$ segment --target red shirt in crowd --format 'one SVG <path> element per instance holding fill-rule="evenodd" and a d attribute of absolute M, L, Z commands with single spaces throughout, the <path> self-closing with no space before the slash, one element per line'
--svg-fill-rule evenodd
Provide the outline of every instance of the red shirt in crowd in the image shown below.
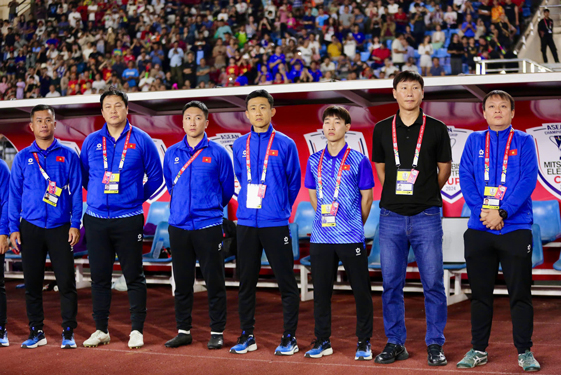
<path fill-rule="evenodd" d="M 391 51 L 387 48 L 381 49 L 383 48 L 377 48 L 372 51 L 372 56 L 374 57 L 378 57 L 380 60 L 376 62 L 383 62 L 385 59 L 390 57 L 391 55 Z"/>

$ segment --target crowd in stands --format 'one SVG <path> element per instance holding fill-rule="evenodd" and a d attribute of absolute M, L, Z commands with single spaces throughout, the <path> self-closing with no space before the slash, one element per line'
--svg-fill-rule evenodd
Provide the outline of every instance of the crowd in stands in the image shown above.
<path fill-rule="evenodd" d="M 374 1 L 330 0 L 126 0 L 107 1 L 35 0 L 31 2 L 30 14 L 17 16 L 18 0 L 10 2 L 10 20 L 4 20 L 1 30 L 0 95 L 3 100 L 29 98 L 98 94 L 111 85 L 130 92 L 346 80 L 391 78 L 400 70 L 417 70 L 427 77 L 474 72 L 475 59 L 513 58 L 512 46 L 524 23 L 523 10 L 525 0 L 482 0 L 478 3 L 467 0 L 381 0 Z"/>

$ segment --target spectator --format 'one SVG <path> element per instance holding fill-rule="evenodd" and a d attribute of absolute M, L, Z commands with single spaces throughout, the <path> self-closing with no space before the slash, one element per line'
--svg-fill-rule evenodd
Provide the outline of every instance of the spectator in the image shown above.
<path fill-rule="evenodd" d="M 559 63 L 559 57 L 558 59 L 557 49 L 553 39 L 553 31 L 554 25 L 553 20 L 549 17 L 550 13 L 549 9 L 544 9 L 544 17 L 539 21 L 538 26 L 538 30 L 541 42 L 541 50 L 544 63 L 548 63 L 547 52 L 547 47 L 549 47 L 554 59 L 555 63 Z"/>
<path fill-rule="evenodd" d="M 429 71 L 432 66 L 431 60 L 431 56 L 434 51 L 431 43 L 430 42 L 430 36 L 425 36 L 424 40 L 418 48 L 418 52 L 420 56 L 420 64 L 422 71 L 422 75 L 425 76 L 429 73 Z"/>
<path fill-rule="evenodd" d="M 431 38 L 433 49 L 436 50 L 440 49 L 443 46 L 446 39 L 444 32 L 442 30 L 440 25 L 436 25 L 436 30 L 432 33 Z"/>
<path fill-rule="evenodd" d="M 487 33 L 487 29 L 485 25 L 483 20 L 480 17 L 477 21 L 476 31 L 474 37 L 474 39 L 478 40 L 482 37 Z"/>
<path fill-rule="evenodd" d="M 129 88 L 131 88 L 137 86 L 137 81 L 139 77 L 139 73 L 134 64 L 135 63 L 131 61 L 128 65 L 128 68 L 123 71 L 122 75 L 121 75 L 124 81 L 124 82 L 128 82 Z"/>
<path fill-rule="evenodd" d="M 402 34 L 397 34 L 397 35 L 393 42 L 391 47 L 392 51 L 392 61 L 395 66 L 399 69 L 404 65 L 405 61 L 405 55 L 407 51 L 404 47 L 403 43 L 405 40 Z M 388 73 L 385 74 L 389 75 Z"/>
<path fill-rule="evenodd" d="M 351 60 L 355 57 L 357 50 L 357 43 L 352 34 L 348 34 L 346 39 L 344 41 L 343 53 L 349 57 Z"/>
<path fill-rule="evenodd" d="M 462 24 L 461 26 L 461 30 L 464 36 L 471 38 L 475 37 L 477 30 L 476 24 L 472 21 L 472 16 L 469 14 L 467 14 L 465 20 Z"/>
<path fill-rule="evenodd" d="M 48 98 L 55 97 L 59 97 L 62 95 L 57 91 L 56 90 L 55 86 L 51 84 L 49 87 L 49 89 L 48 93 L 44 96 Z"/>
<path fill-rule="evenodd" d="M 418 69 L 416 65 L 415 66 L 415 61 L 414 57 L 409 57 L 407 60 L 406 64 L 402 66 L 401 71 L 411 71 L 418 72 Z"/>
<path fill-rule="evenodd" d="M 479 19 L 482 21 L 486 28 L 488 28 L 491 22 L 491 16 L 492 6 L 489 5 L 489 0 L 481 0 L 481 4 L 478 9 L 478 11 Z"/>
<path fill-rule="evenodd" d="M 459 39 L 458 34 L 453 34 L 452 39 L 447 51 L 451 56 L 450 60 L 451 62 L 451 67 L 452 75 L 457 75 L 462 73 L 462 59 L 464 55 L 464 48 Z"/>
<path fill-rule="evenodd" d="M 204 88 L 209 83 L 210 79 L 209 72 L 210 74 L 210 68 L 206 65 L 206 61 L 204 58 L 200 60 L 200 63 L 196 70 L 197 80 L 197 87 L 201 87 L 201 83 L 204 83 Z"/>
<path fill-rule="evenodd" d="M 381 43 L 379 48 L 373 50 L 372 53 L 372 58 L 374 62 L 373 61 L 372 67 L 375 69 L 383 66 L 384 64 L 384 60 L 390 57 L 391 55 L 391 51 L 387 48 L 385 43 Z"/>
<path fill-rule="evenodd" d="M 452 6 L 448 5 L 447 10 L 444 14 L 444 21 L 446 24 L 448 29 L 452 30 L 457 28 L 457 20 L 458 16 L 456 11 L 454 10 Z"/>
<path fill-rule="evenodd" d="M 431 67 L 428 75 L 431 76 L 446 76 L 444 68 L 440 65 L 440 61 L 439 58 L 435 57 L 432 60 L 432 67 Z"/>
<path fill-rule="evenodd" d="M 171 73 L 173 78 L 178 85 L 183 86 L 182 67 L 183 62 L 184 52 L 179 46 L 178 40 L 173 43 L 173 48 L 170 49 L 168 55 L 170 62 Z M 130 63 L 129 66 L 130 68 Z"/>
<path fill-rule="evenodd" d="M 327 49 L 328 56 L 332 59 L 338 58 L 342 53 L 342 45 L 338 38 L 334 35 L 333 35 L 331 39 L 332 41 L 329 45 Z"/>
<path fill-rule="evenodd" d="M 493 0 L 493 6 L 491 10 L 491 21 L 492 23 L 496 23 L 500 22 L 501 16 L 505 14 L 504 8 L 501 6 L 498 0 Z"/>
<path fill-rule="evenodd" d="M 384 75 L 389 78 L 390 75 L 394 74 L 399 71 L 398 67 L 395 66 L 390 58 L 386 58 L 384 61 L 384 65 L 381 69 L 380 71 L 386 74 Z"/>
<path fill-rule="evenodd" d="M 333 73 L 333 71 L 334 73 L 336 68 L 335 65 L 328 56 L 326 56 L 323 61 L 324 62 L 320 65 L 320 69 L 324 76 L 329 71 Z"/>
<path fill-rule="evenodd" d="M 512 3 L 512 0 L 506 0 L 505 4 L 503 4 L 503 6 L 504 12 L 507 17 L 510 24 L 514 26 L 517 30 L 518 33 L 519 31 L 519 7 Z"/>

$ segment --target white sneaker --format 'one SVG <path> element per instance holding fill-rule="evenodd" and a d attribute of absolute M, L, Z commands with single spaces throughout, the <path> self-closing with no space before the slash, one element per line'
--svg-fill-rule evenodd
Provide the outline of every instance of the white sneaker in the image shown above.
<path fill-rule="evenodd" d="M 130 338 L 128 344 L 129 348 L 133 349 L 137 349 L 142 347 L 144 344 L 143 338 L 143 334 L 138 331 L 139 330 L 135 330 L 130 333 Z"/>
<path fill-rule="evenodd" d="M 96 330 L 90 337 L 90 338 L 84 341 L 83 346 L 86 347 L 96 347 L 101 344 L 106 345 L 110 343 L 110 337 L 109 333 L 104 333 L 104 332 L 100 330 Z"/>

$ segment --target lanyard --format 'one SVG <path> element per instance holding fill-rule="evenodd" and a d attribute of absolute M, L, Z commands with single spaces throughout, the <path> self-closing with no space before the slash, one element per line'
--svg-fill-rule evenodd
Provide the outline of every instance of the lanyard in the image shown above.
<path fill-rule="evenodd" d="M 347 150 L 345 152 L 340 165 L 338 172 L 336 181 L 336 185 L 334 195 L 334 202 L 337 201 L 342 175 L 343 169 L 345 165 L 346 160 L 349 154 L 351 149 L 347 146 Z M 326 148 L 322 152 L 318 166 L 318 179 L 319 193 L 320 199 L 323 199 L 322 174 L 322 165 Z"/>
<path fill-rule="evenodd" d="M 413 158 L 412 168 L 414 169 L 417 167 L 419 159 L 420 151 L 424 134 L 426 123 L 426 115 L 423 114 L 423 122 L 419 132 L 419 135 L 415 151 L 414 160 Z M 393 151 L 394 151 L 396 167 L 399 168 L 401 164 L 400 163 L 399 153 L 398 149 L 396 129 L 396 119 L 397 115 L 395 115 L 392 122 L 392 131 Z"/>
<path fill-rule="evenodd" d="M 264 161 L 262 174 L 260 183 L 262 186 L 265 182 L 265 179 L 268 165 L 268 161 L 273 140 L 277 131 L 273 130 L 270 137 L 268 144 Z M 247 178 L 248 184 L 251 184 L 251 176 L 250 153 L 250 142 L 251 132 L 250 132 L 247 139 L 246 146 L 246 158 Z"/>
<path fill-rule="evenodd" d="M 119 164 L 119 174 L 123 167 L 127 151 L 132 130 L 132 125 L 131 125 L 126 138 L 125 143 L 122 154 L 120 163 Z M 107 154 L 106 137 L 103 137 L 103 159 L 105 172 L 109 169 L 108 164 L 107 158 Z"/>
<path fill-rule="evenodd" d="M 502 166 L 501 180 L 501 184 L 505 184 L 506 180 L 506 176 L 508 161 L 509 154 L 511 142 L 515 131 L 511 128 L 505 149 Z M 485 151 L 485 164 L 484 177 L 487 186 L 489 180 L 490 164 L 490 131 L 488 131 L 486 136 Z"/>
<path fill-rule="evenodd" d="M 50 177 L 49 176 L 43 168 L 42 168 L 40 164 L 39 159 L 36 152 L 34 152 L 33 155 L 36 161 L 40 171 L 45 180 L 50 181 Z"/>
<path fill-rule="evenodd" d="M 177 182 L 183 173 L 189 166 L 199 155 L 203 150 L 204 149 L 200 149 L 192 156 L 191 157 L 180 170 L 175 178 L 173 182 L 173 186 L 175 186 Z"/>

